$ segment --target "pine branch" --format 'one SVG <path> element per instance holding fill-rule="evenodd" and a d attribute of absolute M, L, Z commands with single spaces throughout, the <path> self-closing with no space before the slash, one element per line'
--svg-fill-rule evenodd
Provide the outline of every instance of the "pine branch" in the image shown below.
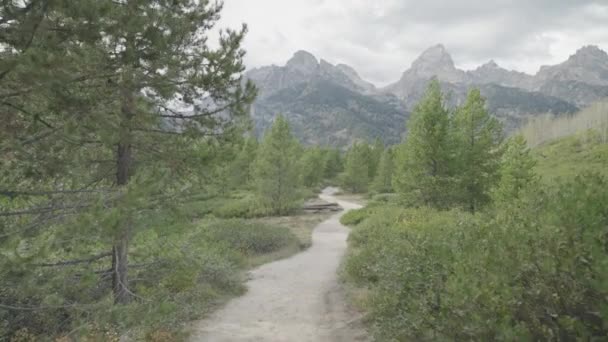
<path fill-rule="evenodd" d="M 104 253 L 85 259 L 73 260 L 60 262 L 56 263 L 52 263 L 34 264 L 34 266 L 43 267 L 49 267 L 68 266 L 81 264 L 86 263 L 90 263 L 112 256 L 112 253 Z"/>
<path fill-rule="evenodd" d="M 160 106 L 165 110 L 172 113 L 172 115 L 163 114 L 159 115 L 164 118 L 170 118 L 188 120 L 194 120 L 200 118 L 212 116 L 226 110 L 234 104 L 229 104 L 224 106 L 223 106 L 212 111 L 209 111 L 204 113 L 188 115 L 183 114 L 169 108 L 165 106 Z"/>
<path fill-rule="evenodd" d="M 29 116 L 33 117 L 34 120 L 39 122 L 51 129 L 55 129 L 55 127 L 40 117 L 40 115 L 36 113 L 33 113 L 21 107 L 9 102 L 5 101 L 1 101 L 0 104 L 2 104 L 8 107 L 12 108 L 25 114 Z"/>

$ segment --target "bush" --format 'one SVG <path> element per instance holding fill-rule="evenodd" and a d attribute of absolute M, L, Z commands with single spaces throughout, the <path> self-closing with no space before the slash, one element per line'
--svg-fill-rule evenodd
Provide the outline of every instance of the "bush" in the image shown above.
<path fill-rule="evenodd" d="M 363 208 L 361 209 L 357 209 L 351 210 L 347 212 L 343 215 L 341 216 L 340 221 L 343 225 L 349 226 L 353 226 L 357 225 L 367 218 L 369 214 L 369 210 L 365 209 L 367 208 Z"/>
<path fill-rule="evenodd" d="M 359 209 L 351 210 L 347 212 L 341 217 L 340 222 L 344 225 L 350 226 L 354 226 L 358 225 L 374 214 L 379 210 L 383 210 L 387 207 L 392 208 L 398 206 L 398 204 L 395 200 L 398 196 L 388 196 L 385 198 L 391 198 L 391 200 L 383 201 L 379 201 L 375 199 L 371 200 L 366 207 Z"/>
<path fill-rule="evenodd" d="M 239 199 L 232 199 L 224 201 L 224 203 L 215 210 L 214 209 L 213 214 L 220 218 L 247 218 L 255 216 L 255 201 L 250 197 L 247 197 Z"/>
<path fill-rule="evenodd" d="M 229 248 L 239 251 L 247 255 L 251 255 L 269 253 L 277 251 L 292 244 L 298 244 L 298 239 L 288 228 L 267 225 L 257 222 L 251 222 L 235 219 L 230 220 L 219 220 L 206 225 L 203 229 L 209 240 L 227 244 Z"/>
<path fill-rule="evenodd" d="M 603 339 L 607 334 L 608 308 L 608 196 L 605 180 L 598 176 L 588 176 L 560 186 L 546 193 L 538 192 L 489 213 L 474 215 L 457 211 L 438 211 L 426 208 L 414 209 L 401 209 L 394 207 L 378 208 L 354 230 L 350 240 L 351 247 L 345 265 L 347 279 L 370 288 L 370 295 L 366 303 L 369 310 L 374 334 L 378 340 L 583 340 Z"/>

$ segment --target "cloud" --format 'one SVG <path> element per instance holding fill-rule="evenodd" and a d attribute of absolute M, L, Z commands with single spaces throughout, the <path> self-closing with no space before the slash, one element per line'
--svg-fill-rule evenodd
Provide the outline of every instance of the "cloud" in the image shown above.
<path fill-rule="evenodd" d="M 561 62 L 583 45 L 594 44 L 606 50 L 608 45 L 608 3 L 601 0 L 497 0 L 491 1 L 465 0 L 455 1 L 433 0 L 255 0 L 224 0 L 225 5 L 220 26 L 237 27 L 242 23 L 248 23 L 249 32 L 244 44 L 247 51 L 246 63 L 249 68 L 272 64 L 283 65 L 296 50 L 304 49 L 333 63 L 343 63 L 353 66 L 364 78 L 381 85 L 396 81 L 400 75 L 423 50 L 437 43 L 444 44 L 459 67 L 471 69 L 493 58 L 504 67 L 535 74 L 541 65 Z"/>

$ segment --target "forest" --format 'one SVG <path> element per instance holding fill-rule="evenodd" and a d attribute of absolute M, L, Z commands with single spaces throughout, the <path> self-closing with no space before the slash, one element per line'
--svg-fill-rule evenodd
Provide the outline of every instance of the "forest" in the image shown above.
<path fill-rule="evenodd" d="M 247 270 L 304 251 L 312 245 L 312 229 L 332 215 L 327 213 L 304 214 L 302 208 L 328 186 L 339 186 L 343 193 L 364 196 L 367 206 L 344 213 L 340 222 L 353 228 L 339 276 L 371 334 L 377 341 L 443 340 L 600 340 L 608 337 L 608 250 L 607 133 L 606 106 L 601 103 L 573 116 L 540 118 L 508 137 L 478 89 L 471 88 L 463 104 L 448 108 L 439 80 L 433 78 L 404 128 L 401 143 L 387 147 L 379 134 L 346 147 L 304 145 L 297 139 L 286 116 L 277 112 L 269 129 L 256 137 L 249 111 L 258 89 L 243 77 L 246 27 L 221 30 L 215 42 L 211 39 L 222 10 L 221 1 L 105 0 L 53 1 L 3 1 L 0 14 L 0 341 L 116 341 L 123 340 L 172 341 L 188 339 L 187 325 L 206 316 L 246 290 Z"/>

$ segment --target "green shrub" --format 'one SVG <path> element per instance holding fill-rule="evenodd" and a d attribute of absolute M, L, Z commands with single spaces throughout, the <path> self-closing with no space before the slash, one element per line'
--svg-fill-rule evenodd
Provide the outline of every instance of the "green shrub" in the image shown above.
<path fill-rule="evenodd" d="M 370 201 L 366 207 L 359 209 L 351 210 L 347 212 L 341 217 L 340 221 L 343 225 L 352 226 L 356 226 L 375 214 L 378 210 L 382 210 L 388 207 L 392 208 L 392 207 L 396 206 L 396 202 L 388 202 Z"/>
<path fill-rule="evenodd" d="M 233 199 L 225 200 L 223 204 L 213 211 L 213 214 L 220 218 L 246 218 L 254 216 L 255 201 L 251 197 L 246 197 L 241 199 Z"/>
<path fill-rule="evenodd" d="M 608 196 L 605 178 L 588 175 L 569 183 L 562 184 L 546 193 L 536 191 L 519 202 L 512 202 L 491 212 L 476 215 L 455 211 L 438 211 L 431 209 L 400 209 L 396 207 L 375 208 L 366 220 L 354 229 L 350 239 L 351 248 L 345 263 L 346 278 L 371 290 L 367 304 L 375 337 L 381 341 L 431 340 L 601 340 L 607 336 L 608 306 Z"/>
<path fill-rule="evenodd" d="M 241 252 L 247 255 L 261 254 L 274 252 L 290 245 L 299 243 L 297 237 L 287 228 L 268 225 L 257 222 L 251 222 L 235 219 L 228 220 L 217 220 L 207 225 L 203 228 L 210 241 L 215 241 L 218 243 L 225 243 L 230 248 Z"/>
<path fill-rule="evenodd" d="M 381 194 L 376 194 L 371 197 L 371 202 L 369 203 L 382 204 L 393 203 L 397 203 L 399 199 L 399 195 L 394 193 L 379 193 Z"/>
<path fill-rule="evenodd" d="M 351 210 L 345 213 L 345 214 L 341 216 L 340 221 L 343 225 L 349 226 L 353 226 L 357 225 L 367 218 L 368 216 L 368 209 L 367 211 L 365 207 L 361 209 L 357 209 Z"/>

